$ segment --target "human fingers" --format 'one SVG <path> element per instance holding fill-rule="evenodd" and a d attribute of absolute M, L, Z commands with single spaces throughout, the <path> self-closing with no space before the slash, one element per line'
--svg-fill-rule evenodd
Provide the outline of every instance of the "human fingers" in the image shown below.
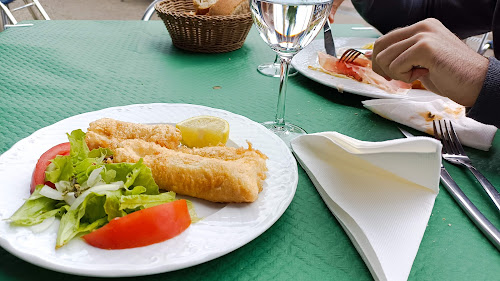
<path fill-rule="evenodd" d="M 432 61 L 433 57 L 426 48 L 422 48 L 419 44 L 415 44 L 410 47 L 406 50 L 397 56 L 389 65 L 385 73 L 394 79 L 400 80 L 404 82 L 410 83 L 416 80 L 421 76 L 427 74 L 432 67 L 432 65 L 427 61 Z"/>
<path fill-rule="evenodd" d="M 402 73 L 395 73 L 395 69 L 396 65 L 393 64 L 395 60 L 411 47 L 415 45 L 424 45 L 420 43 L 426 39 L 425 33 L 419 33 L 419 34 L 395 43 L 382 50 L 372 58 L 372 69 L 383 76 L 388 76 L 392 78 L 401 80 L 399 75 Z M 422 75 L 428 72 L 428 70 L 422 70 L 427 67 L 427 63 L 425 62 L 426 56 L 422 56 L 418 58 L 410 58 L 413 62 L 418 61 L 418 68 L 413 71 L 408 79 L 412 81 L 419 78 L 417 76 Z M 403 56 L 411 56 L 413 53 L 407 53 Z M 426 52 L 427 51 L 418 51 L 418 54 Z M 407 69 L 406 68 L 405 73 L 411 69 Z M 413 65 L 414 69 L 417 65 Z"/>
<path fill-rule="evenodd" d="M 420 80 L 425 88 L 426 89 L 439 95 L 442 95 L 436 86 L 432 81 L 429 76 L 430 75 L 423 75 L 417 80 Z"/>
<path fill-rule="evenodd" d="M 416 23 L 412 25 L 405 27 L 396 29 L 382 36 L 376 40 L 374 45 L 373 56 L 375 56 L 383 50 L 396 43 L 404 40 L 416 35 L 420 33 L 432 33 L 437 29 L 441 28 L 442 24 L 438 20 L 430 18 Z"/>
<path fill-rule="evenodd" d="M 331 11 L 328 17 L 330 23 L 333 23 L 334 21 L 334 17 L 339 7 L 343 2 L 345 0 L 334 0 L 332 6 Z"/>
<path fill-rule="evenodd" d="M 373 51 L 371 50 L 369 50 L 365 52 L 364 55 L 367 59 L 372 60 Z"/>
<path fill-rule="evenodd" d="M 403 81 L 409 83 L 420 78 L 420 76 L 427 74 L 432 67 L 428 61 L 433 59 L 433 56 L 429 53 L 428 49 L 420 46 L 420 43 L 413 45 L 409 48 L 403 52 L 391 62 L 388 68 L 388 73 L 391 78 Z"/>
<path fill-rule="evenodd" d="M 382 36 L 378 39 L 375 42 L 373 50 L 373 57 L 377 57 L 379 53 L 380 53 L 398 42 L 406 40 L 412 37 L 417 36 L 413 39 L 422 39 L 423 34 L 430 34 L 440 31 L 438 30 L 446 29 L 442 23 L 435 19 L 429 18 L 414 24 L 407 27 L 396 29 Z M 374 67 L 374 71 L 385 77 L 386 79 L 389 77 L 393 78 L 387 69 L 382 69 L 375 62 Z M 396 54 L 400 55 L 401 51 Z M 415 73 L 419 73 L 422 71 L 418 71 Z M 411 41 L 415 43 L 415 40 Z M 424 56 L 424 58 L 428 56 Z"/>

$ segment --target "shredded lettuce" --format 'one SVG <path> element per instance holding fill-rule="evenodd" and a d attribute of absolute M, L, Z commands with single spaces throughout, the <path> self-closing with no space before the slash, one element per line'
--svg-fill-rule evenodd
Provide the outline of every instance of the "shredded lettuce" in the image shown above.
<path fill-rule="evenodd" d="M 67 135 L 71 145 L 69 156 L 58 156 L 52 160 L 46 171 L 46 180 L 56 184 L 57 190 L 65 200 L 56 200 L 48 198 L 39 193 L 44 185 L 39 185 L 30 197 L 9 219 L 12 225 L 28 226 L 38 224 L 51 217 L 61 218 L 56 241 L 56 248 L 62 247 L 74 238 L 92 231 L 106 224 L 113 219 L 135 211 L 176 200 L 174 191 L 161 193 L 153 178 L 151 170 L 144 164 L 142 158 L 136 163 L 107 163 L 106 159 L 112 156 L 112 151 L 104 148 L 95 149 L 90 152 L 85 140 L 85 133 L 81 130 L 76 130 Z M 192 203 L 188 201 L 188 206 L 193 222 L 198 221 Z M 106 188 L 116 186 L 116 188 Z"/>

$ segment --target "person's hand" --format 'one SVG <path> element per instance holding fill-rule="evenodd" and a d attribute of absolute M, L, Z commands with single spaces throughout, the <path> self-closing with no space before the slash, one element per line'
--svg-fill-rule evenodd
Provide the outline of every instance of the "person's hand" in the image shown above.
<path fill-rule="evenodd" d="M 488 59 L 477 53 L 470 48 L 436 19 L 427 19 L 410 26 L 394 30 L 376 40 L 374 46 L 372 62 L 374 71 L 382 76 L 410 83 L 416 80 L 420 80 L 426 88 L 440 95 L 445 96 L 465 106 L 472 106 L 475 102 L 483 84 L 489 64 Z"/>
<path fill-rule="evenodd" d="M 329 18 L 329 22 L 332 23 L 334 22 L 334 17 L 339 7 L 342 3 L 345 0 L 334 0 L 333 2 L 331 11 L 328 20 Z"/>

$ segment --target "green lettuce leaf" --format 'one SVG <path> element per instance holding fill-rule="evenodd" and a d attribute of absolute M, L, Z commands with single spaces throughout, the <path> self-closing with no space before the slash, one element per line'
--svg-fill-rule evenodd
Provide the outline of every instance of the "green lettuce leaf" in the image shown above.
<path fill-rule="evenodd" d="M 136 186 L 131 190 L 126 190 L 124 195 L 137 195 L 141 194 L 146 193 L 147 189 L 143 186 Z"/>
<path fill-rule="evenodd" d="M 60 208 L 61 206 L 60 201 L 48 198 L 38 194 L 43 185 L 39 185 L 35 190 L 28 200 L 9 218 L 10 223 L 14 225 L 23 226 L 29 226 L 38 224 L 42 222 L 46 219 L 50 217 L 60 217 L 62 211 Z"/>
<path fill-rule="evenodd" d="M 68 212 L 63 215 L 61 219 L 56 240 L 56 248 L 62 247 L 75 237 L 88 233 L 104 225 L 108 222 L 108 217 L 104 209 L 104 205 L 106 199 L 105 195 L 101 195 L 92 193 L 85 198 L 85 199 L 79 207 L 73 210 L 68 207 Z"/>
<path fill-rule="evenodd" d="M 186 200 L 187 205 L 189 214 L 190 214 L 192 224 L 193 223 L 195 223 L 201 220 L 202 219 L 198 217 L 195 210 L 194 206 L 192 202 L 188 200 Z"/>
<path fill-rule="evenodd" d="M 74 164 L 75 164 L 88 158 L 89 149 L 85 141 L 85 134 L 82 130 L 78 129 L 73 131 L 69 134 L 67 134 L 70 144 L 70 156 Z"/>
<path fill-rule="evenodd" d="M 115 181 L 123 181 L 126 188 L 130 190 L 130 187 L 135 186 L 142 186 L 147 189 L 145 193 L 151 195 L 155 195 L 159 194 L 159 187 L 155 182 L 152 175 L 150 168 L 146 166 L 141 158 L 138 162 L 134 164 L 128 163 L 114 163 L 105 165 L 106 170 L 115 170 L 116 174 Z"/>
<path fill-rule="evenodd" d="M 106 197 L 106 200 L 104 204 L 104 209 L 108 217 L 108 221 L 110 221 L 113 219 L 117 217 L 121 217 L 127 214 L 124 210 L 120 210 L 120 199 L 123 195 L 123 191 L 122 190 L 118 190 L 116 191 L 108 191 L 105 193 Z"/>
<path fill-rule="evenodd" d="M 94 149 L 88 153 L 87 157 L 90 158 L 99 158 L 103 159 L 109 157 L 113 155 L 113 153 L 110 149 L 106 148 L 102 148 L 100 147 L 96 149 Z"/>
<path fill-rule="evenodd" d="M 64 180 L 65 181 L 69 181 L 71 177 L 72 177 L 74 173 L 74 169 L 72 161 L 70 156 L 56 156 L 51 162 L 47 168 L 45 173 L 45 177 L 46 181 L 49 181 L 54 183 L 60 181 Z"/>
<path fill-rule="evenodd" d="M 142 209 L 151 207 L 165 203 L 171 202 L 175 200 L 175 192 L 165 192 L 158 195 L 143 195 L 145 194 L 137 195 L 120 196 L 120 210 L 131 209 Z"/>

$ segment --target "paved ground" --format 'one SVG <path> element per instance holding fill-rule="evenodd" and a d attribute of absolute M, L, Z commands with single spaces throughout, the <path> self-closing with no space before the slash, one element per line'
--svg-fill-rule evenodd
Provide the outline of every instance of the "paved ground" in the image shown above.
<path fill-rule="evenodd" d="M 51 19 L 56 20 L 140 20 L 144 14 L 146 9 L 153 0 L 39 0 Z M 359 15 L 354 8 L 350 1 L 346 0 L 339 9 L 336 16 L 336 23 L 355 23 L 370 26 Z M 32 19 L 26 8 L 12 13 L 18 21 Z M 467 43 L 476 50 L 479 43 L 479 37 L 475 40 L 469 40 Z M 16 0 L 9 5 L 11 9 L 22 5 L 24 0 Z M 151 20 L 159 20 L 159 18 L 154 14 Z M 490 55 L 493 53 L 489 51 L 485 54 Z"/>
<path fill-rule="evenodd" d="M 40 2 L 49 15 L 51 19 L 58 20 L 140 20 L 144 14 L 146 9 L 153 0 L 40 0 Z M 359 16 L 349 1 L 346 1 L 339 10 L 336 19 L 336 23 L 359 23 L 367 25 L 365 21 Z M 24 9 L 14 13 L 14 15 L 18 21 L 25 19 L 31 19 L 31 16 Z M 25 3 L 21 0 L 16 0 L 10 6 L 11 9 Z M 158 19 L 156 15 L 151 20 Z"/>

